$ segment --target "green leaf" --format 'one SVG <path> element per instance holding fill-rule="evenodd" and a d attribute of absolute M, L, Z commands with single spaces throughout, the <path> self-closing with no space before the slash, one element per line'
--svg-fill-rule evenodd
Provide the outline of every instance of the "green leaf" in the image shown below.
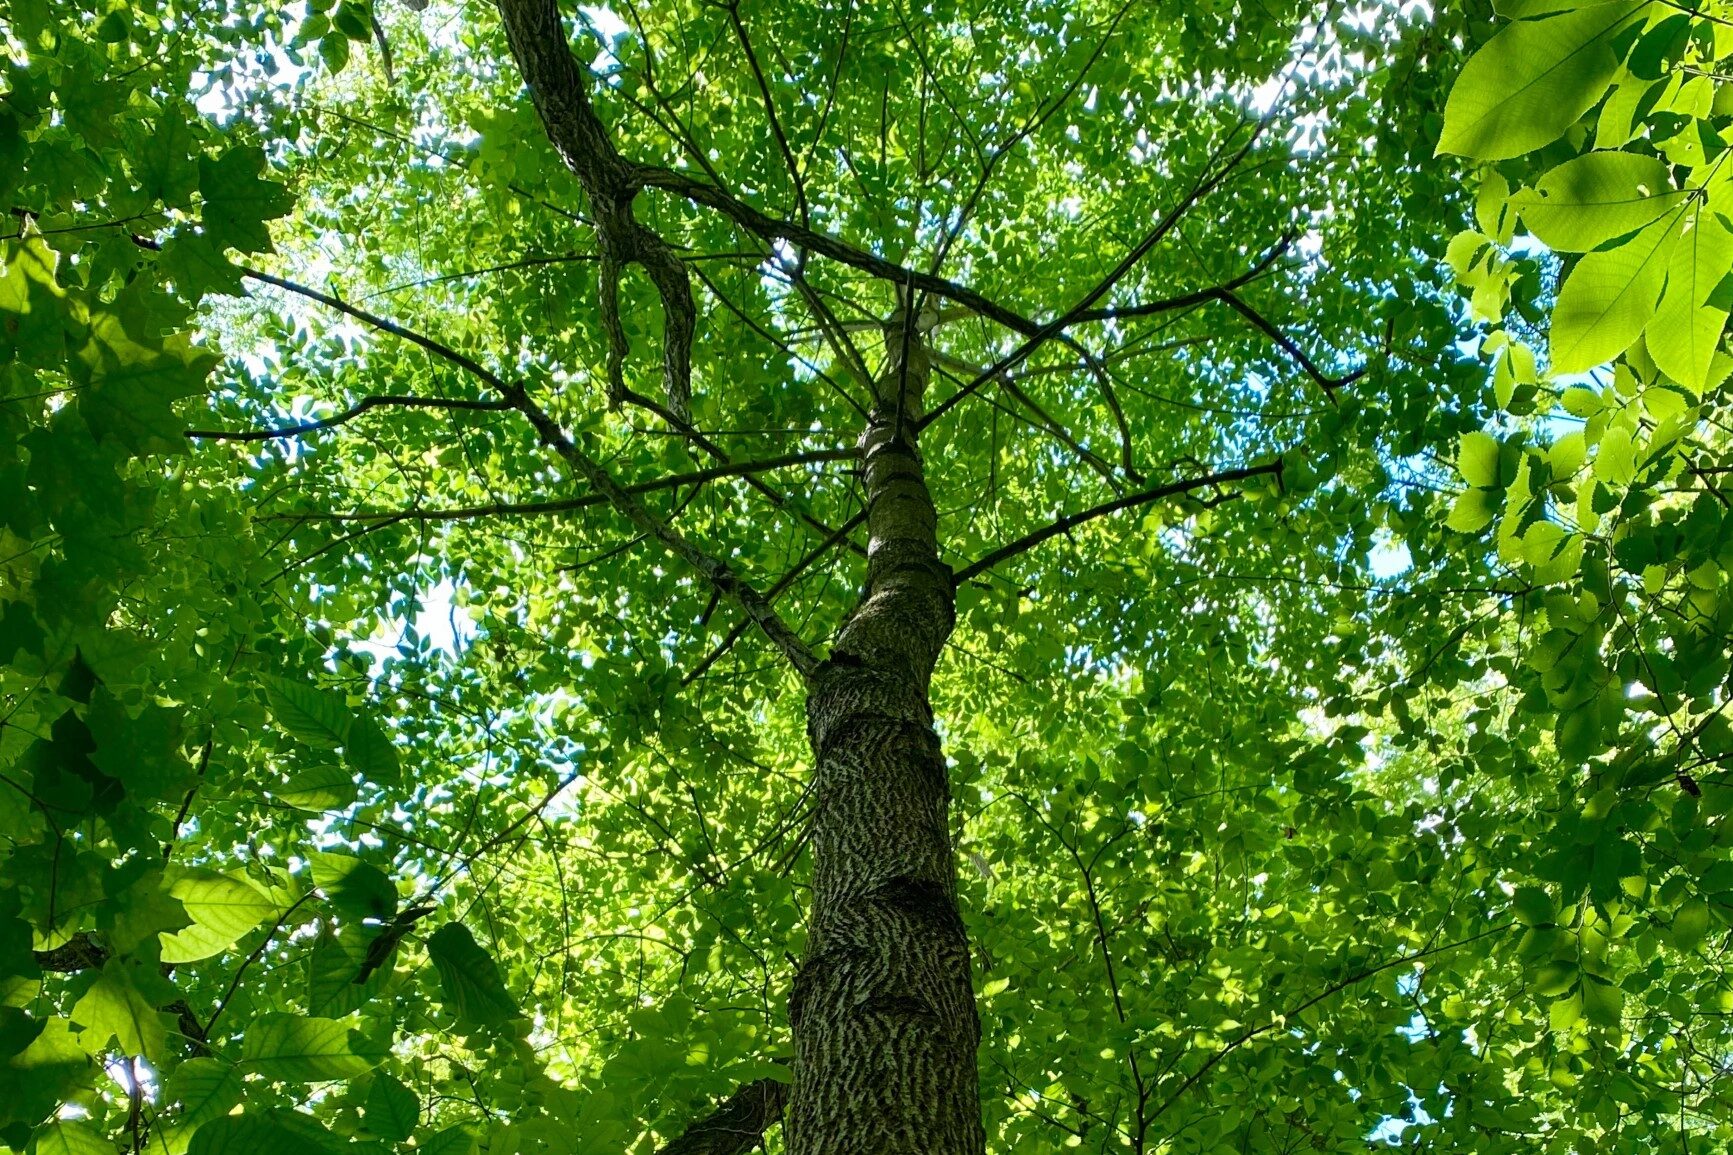
<path fill-rule="evenodd" d="M 1554 311 L 1551 332 L 1552 369 L 1556 373 L 1582 372 L 1605 363 L 1629 347 L 1655 315 L 1675 236 L 1671 216 L 1650 225 L 1632 239 L 1610 250 L 1593 252 L 1581 258 L 1562 286 Z"/>
<path fill-rule="evenodd" d="M 102 1072 L 80 1040 L 72 1022 L 58 1017 L 36 1022 L 15 1008 L 0 1007 L 0 1027 L 9 1037 L 0 1054 L 16 1049 L 0 1066 L 0 1120 L 11 1118 L 36 1123 Z"/>
<path fill-rule="evenodd" d="M 1582 762 L 1602 750 L 1603 716 L 1599 697 L 1564 712 L 1555 731 L 1555 744 L 1561 757 L 1573 762 Z"/>
<path fill-rule="evenodd" d="M 1444 128 L 1436 151 L 1492 160 L 1514 157 L 1551 143 L 1587 112 L 1606 90 L 1618 63 L 1611 46 L 1612 34 L 1645 5 L 1645 0 L 1619 0 L 1537 20 L 1514 23 L 1501 31 L 1469 60 L 1452 88 L 1446 105 Z"/>
<path fill-rule="evenodd" d="M 312 852 L 308 857 L 315 884 L 334 907 L 357 918 L 389 919 L 396 911 L 398 899 L 395 886 L 387 875 L 378 868 L 355 857 L 331 852 Z"/>
<path fill-rule="evenodd" d="M 216 158 L 201 158 L 199 162 L 199 186 L 203 199 L 202 220 L 206 236 L 216 245 L 251 253 L 271 251 L 270 234 L 264 222 L 285 216 L 293 206 L 293 198 L 283 184 L 259 178 L 266 158 L 257 146 L 235 145 Z"/>
<path fill-rule="evenodd" d="M 1494 11 L 1499 15 L 1512 20 L 1531 19 L 1542 16 L 1589 7 L 1609 2 L 1609 0 L 1494 0 Z"/>
<path fill-rule="evenodd" d="M 1553 1030 L 1563 1032 L 1571 1030 L 1583 1018 L 1584 1000 L 1581 990 L 1555 1002 L 1549 1007 L 1549 1024 Z"/>
<path fill-rule="evenodd" d="M 1536 995 L 1544 997 L 1553 997 L 1565 994 L 1573 988 L 1579 980 L 1579 971 L 1574 965 L 1554 962 L 1544 966 L 1537 972 L 1532 985 Z"/>
<path fill-rule="evenodd" d="M 388 1142 L 396 1143 L 408 1138 L 416 1126 L 420 1112 L 420 1104 L 415 1092 L 398 1080 L 388 1075 L 377 1075 L 369 1088 L 363 1109 L 367 1129 L 375 1136 Z"/>
<path fill-rule="evenodd" d="M 296 808 L 316 813 L 347 809 L 358 799 L 358 788 L 351 771 L 339 765 L 316 765 L 291 774 L 283 785 L 272 791 L 280 800 Z"/>
<path fill-rule="evenodd" d="M 349 729 L 343 752 L 346 762 L 370 781 L 385 785 L 396 785 L 401 779 L 397 750 L 385 733 L 373 719 L 364 715 L 357 715 Z"/>
<path fill-rule="evenodd" d="M 1672 379 L 1695 393 L 1703 390 L 1729 315 L 1726 309 L 1708 303 L 1716 287 L 1733 265 L 1733 236 L 1716 215 L 1699 209 L 1685 214 L 1685 230 L 1674 246 L 1668 266 L 1666 285 L 1657 312 L 1645 331 L 1646 345 L 1657 366 Z"/>
<path fill-rule="evenodd" d="M 427 939 L 428 954 L 439 974 L 447 1006 L 456 1014 L 460 1025 L 497 1026 L 521 1015 L 516 1004 L 505 988 L 496 962 L 477 943 L 469 931 L 459 923 L 447 923 Z"/>
<path fill-rule="evenodd" d="M 280 912 L 278 904 L 247 881 L 210 871 L 192 871 L 174 881 L 168 892 L 182 903 L 194 925 L 174 933 L 162 935 L 162 961 L 174 963 L 191 962 L 211 957 L 227 949 L 243 936 Z"/>
<path fill-rule="evenodd" d="M 190 304 L 197 304 L 205 295 L 216 294 L 239 297 L 246 295 L 245 281 L 241 272 L 226 256 L 221 246 L 205 235 L 178 230 L 164 244 L 159 257 L 158 267 L 182 298 Z"/>
<path fill-rule="evenodd" d="M 342 935 L 334 934 L 328 926 L 323 926 L 308 956 L 308 1008 L 312 1014 L 327 1016 L 343 1016 L 359 1009 L 377 992 L 387 972 L 377 971 L 361 984 L 354 980 L 361 975 L 365 954 L 365 943 L 354 947 L 353 940 L 359 928 L 345 926 Z"/>
<path fill-rule="evenodd" d="M 1634 479 L 1636 471 L 1636 450 L 1630 431 L 1622 426 L 1615 426 L 1604 434 L 1595 456 L 1593 470 L 1596 477 L 1610 486 L 1619 487 L 1627 485 Z"/>
<path fill-rule="evenodd" d="M 223 1116 L 205 1123 L 192 1136 L 185 1155 L 327 1155 L 335 1143 L 319 1141 L 323 1129 L 309 1117 L 286 1111 L 249 1111 L 243 1114 Z"/>
<path fill-rule="evenodd" d="M 1674 915 L 1670 932 L 1674 947 L 1682 951 L 1694 951 L 1706 936 L 1710 925 L 1710 910 L 1708 904 L 1700 900 L 1694 899 L 1682 905 Z"/>
<path fill-rule="evenodd" d="M 473 1155 L 476 1148 L 475 1139 L 466 1125 L 456 1125 L 445 1129 L 432 1136 L 424 1143 L 418 1143 L 417 1150 L 420 1155 Z"/>
<path fill-rule="evenodd" d="M 1671 187 L 1666 166 L 1657 158 L 1622 152 L 1592 152 L 1551 169 L 1532 190 L 1516 198 L 1526 227 L 1550 247 L 1560 252 L 1584 252 L 1641 229 L 1679 204 L 1689 193 Z"/>
<path fill-rule="evenodd" d="M 172 207 L 188 207 L 199 178 L 197 159 L 199 134 L 193 123 L 178 106 L 167 110 L 149 126 L 149 131 L 138 131 L 129 156 L 138 178 L 141 191 L 152 198 Z"/>
<path fill-rule="evenodd" d="M 126 966 L 118 960 L 111 959 L 104 965 L 101 975 L 73 1008 L 71 1018 L 83 1027 L 79 1043 L 93 1053 L 113 1042 L 123 1054 L 143 1057 L 157 1063 L 164 1057 L 167 1035 L 163 1016 L 146 996 L 135 986 Z"/>
<path fill-rule="evenodd" d="M 241 1059 L 247 1068 L 279 1082 L 305 1082 L 352 1078 L 371 1070 L 386 1056 L 386 1049 L 374 1044 L 359 1032 L 337 1020 L 284 1013 L 267 1013 L 256 1018 L 247 1028 Z"/>
<path fill-rule="evenodd" d="M 79 397 L 80 409 L 97 439 L 118 441 L 136 455 L 181 453 L 186 451 L 185 422 L 175 413 L 175 402 L 203 394 L 218 358 L 179 335 L 161 343 L 133 341 L 115 317 L 104 314 L 91 327 L 92 338 L 78 354 L 77 363 L 86 387 Z"/>
<path fill-rule="evenodd" d="M 115 1155 L 115 1147 L 86 1123 L 61 1120 L 44 1125 L 32 1135 L 27 1155 Z"/>
<path fill-rule="evenodd" d="M 1580 990 L 1584 1015 L 1590 1023 L 1601 1026 L 1614 1027 L 1620 1025 L 1623 1003 L 1623 993 L 1617 985 L 1592 974 L 1585 974 Z"/>
<path fill-rule="evenodd" d="M 357 799 L 357 789 L 350 771 L 334 764 L 312 767 L 291 775 L 285 785 L 272 791 L 281 801 L 299 809 L 315 812 L 345 809 Z"/>
<path fill-rule="evenodd" d="M 1556 923 L 1557 911 L 1550 896 L 1541 888 L 1530 886 L 1517 887 L 1512 899 L 1512 906 L 1518 920 L 1526 926 L 1548 926 Z"/>
<path fill-rule="evenodd" d="M 1458 470 L 1465 482 L 1472 486 L 1490 488 L 1499 486 L 1499 460 L 1500 448 L 1498 440 L 1483 432 L 1475 431 L 1463 434 L 1459 440 L 1457 458 Z"/>
<path fill-rule="evenodd" d="M 1502 506 L 1501 495 L 1496 491 L 1479 488 L 1471 488 L 1457 495 L 1446 519 L 1448 527 L 1460 533 L 1478 533 L 1494 520 Z"/>
<path fill-rule="evenodd" d="M 273 716 L 287 733 L 307 745 L 321 749 L 335 749 L 342 746 L 348 738 L 353 718 L 341 695 L 282 678 L 266 676 L 262 681 Z"/>
<path fill-rule="evenodd" d="M 13 361 L 44 368 L 57 368 L 66 364 L 66 334 L 60 298 L 66 295 L 56 282 L 57 256 L 38 237 L 20 241 L 0 242 L 0 365 Z"/>
<path fill-rule="evenodd" d="M 232 1062 L 210 1058 L 193 1058 L 177 1067 L 164 1086 L 164 1102 L 177 1108 L 176 1124 L 183 1127 L 195 1127 L 225 1115 L 241 1101 L 243 1090 L 243 1070 Z"/>

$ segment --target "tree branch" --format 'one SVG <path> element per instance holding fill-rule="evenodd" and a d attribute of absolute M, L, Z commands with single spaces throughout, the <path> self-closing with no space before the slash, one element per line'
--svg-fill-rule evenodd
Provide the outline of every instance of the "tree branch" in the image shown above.
<path fill-rule="evenodd" d="M 731 464 L 731 459 L 724 450 L 695 426 L 652 399 L 629 389 L 623 398 L 627 403 L 643 408 L 657 416 L 673 430 L 721 464 Z M 747 484 L 762 493 L 777 509 L 789 512 L 811 527 L 827 535 L 835 531 L 804 508 L 790 509 L 788 499 L 781 493 L 762 479 L 751 473 L 743 475 Z M 864 549 L 849 541 L 849 547 L 864 556 Z"/>
<path fill-rule="evenodd" d="M 957 573 L 954 581 L 959 585 L 1005 561 L 1091 520 L 1116 512 L 1140 506 L 1198 489 L 1222 485 L 1263 475 L 1279 475 L 1283 467 L 1282 458 L 1263 465 L 1228 470 L 1205 476 L 1169 483 L 1120 498 L 1061 518 L 980 558 Z"/>
<path fill-rule="evenodd" d="M 820 663 L 814 653 L 774 610 L 769 601 L 722 560 L 709 555 L 655 515 L 620 484 L 600 464 L 579 448 L 546 411 L 540 408 L 520 385 L 507 385 L 506 396 L 525 415 L 542 440 L 579 473 L 610 505 L 712 584 L 721 593 L 734 599 L 803 677 L 811 676 Z"/>
<path fill-rule="evenodd" d="M 1188 308 L 1217 299 L 1221 293 L 1234 291 L 1268 273 L 1274 266 L 1275 262 L 1289 250 L 1295 238 L 1291 235 L 1286 235 L 1247 271 L 1221 284 L 1174 297 L 1125 306 L 1107 306 L 1085 310 L 1073 318 L 1074 325 L 1108 320 L 1145 317 Z"/>
<path fill-rule="evenodd" d="M 493 516 L 538 515 L 565 512 L 607 504 L 608 500 L 603 494 L 591 493 L 565 499 L 518 503 L 498 503 L 482 506 L 423 509 L 339 512 L 286 513 L 270 515 L 263 520 L 282 521 L 367 522 L 389 520 L 433 521 L 474 519 Z M 859 452 L 850 448 L 804 451 L 758 461 L 725 464 L 705 469 L 621 486 L 623 491 L 633 495 L 706 483 L 715 480 L 807 464 L 853 459 Z"/>
<path fill-rule="evenodd" d="M 1170 209 L 1123 259 L 1067 312 L 1043 325 L 1023 343 L 931 410 L 920 420 L 919 427 L 923 429 L 988 381 L 1023 362 L 1049 340 L 1060 337 L 1076 318 L 1094 306 L 1160 242 L 1198 202 L 1223 183 L 1249 153 L 1268 121 L 1258 123 L 1248 140 L 1213 172 L 1206 169 L 1180 201 Z"/>
<path fill-rule="evenodd" d="M 763 1079 L 743 1086 L 708 1116 L 694 1123 L 684 1132 L 661 1149 L 656 1155 L 744 1155 L 760 1146 L 765 1133 L 782 1118 L 789 1092 L 788 1084 L 771 1079 Z"/>
<path fill-rule="evenodd" d="M 33 951 L 34 961 L 42 970 L 55 973 L 75 973 L 83 970 L 99 968 L 104 964 L 109 956 L 108 949 L 98 943 L 86 932 L 77 932 L 60 946 L 46 950 Z"/>
<path fill-rule="evenodd" d="M 1285 237 L 1250 269 L 1224 283 L 1171 298 L 1120 307 L 1103 307 L 1084 311 L 1073 318 L 1073 324 L 1151 316 L 1191 308 L 1213 301 L 1224 303 L 1238 313 L 1291 357 L 1333 402 L 1335 390 L 1358 380 L 1368 371 L 1363 368 L 1338 377 L 1324 372 L 1295 341 L 1260 313 L 1239 295 L 1238 290 L 1267 273 L 1291 246 L 1295 238 L 1290 235 Z"/>
<path fill-rule="evenodd" d="M 1336 389 L 1350 384 L 1362 377 L 1367 371 L 1365 367 L 1340 376 L 1328 375 L 1289 337 L 1235 293 L 1223 290 L 1218 298 L 1235 310 L 1288 354 L 1324 392 L 1333 403 Z"/>
<path fill-rule="evenodd" d="M 504 394 L 509 388 L 503 379 L 472 358 L 430 337 L 316 289 L 245 265 L 235 264 L 235 268 L 245 277 L 275 286 L 326 306 L 353 318 L 377 330 L 402 339 L 464 370 L 481 381 Z M 147 239 L 135 237 L 134 241 L 152 249 L 159 247 Z"/>
<path fill-rule="evenodd" d="M 1111 465 L 1077 441 L 1059 421 L 1048 413 L 1017 385 L 1010 371 L 1004 371 L 992 378 L 1005 392 L 1032 412 L 1038 420 L 1036 424 L 1044 429 L 1104 479 L 1118 493 L 1123 488 Z M 931 356 L 936 364 L 946 369 L 977 376 L 986 371 L 975 365 L 943 353 L 933 352 Z M 1134 471 L 1128 471 L 1128 476 L 1136 477 Z M 1117 402 L 1111 407 L 1118 412 Z"/>
<path fill-rule="evenodd" d="M 643 187 L 661 189 L 722 213 L 745 231 L 771 241 L 781 240 L 883 279 L 949 300 L 1020 334 L 1032 336 L 1043 326 L 967 287 L 943 277 L 912 269 L 856 248 L 828 234 L 795 223 L 779 220 L 740 200 L 721 188 L 676 171 L 654 166 L 639 166 L 635 172 Z"/>
<path fill-rule="evenodd" d="M 1249 1041 L 1273 1029 L 1337 993 L 1390 969 L 1412 963 L 1424 958 L 1465 946 L 1510 929 L 1515 923 L 1505 922 L 1463 939 L 1417 951 L 1380 963 L 1327 986 L 1322 991 L 1261 1025 L 1250 1028 L 1213 1052 L 1199 1069 L 1184 1079 L 1180 1084 L 1147 1118 L 1151 1123 L 1165 1112 L 1191 1087 L 1232 1052 Z"/>
<path fill-rule="evenodd" d="M 470 357 L 420 333 L 307 286 L 238 264 L 241 274 L 277 286 L 333 308 L 376 329 L 412 343 L 468 371 L 500 393 L 509 408 L 522 412 L 545 444 L 572 466 L 606 501 L 714 585 L 722 594 L 732 597 L 803 676 L 809 676 L 819 663 L 814 654 L 755 589 L 738 576 L 726 563 L 707 554 L 657 518 L 635 496 L 615 481 L 599 463 L 584 453 L 520 384 L 510 383 Z M 133 238 L 147 248 L 158 247 L 147 238 Z M 388 517 L 403 520 L 402 512 Z M 679 422 L 678 414 L 668 415 Z"/>
<path fill-rule="evenodd" d="M 867 519 L 867 510 L 861 509 L 837 530 L 805 555 L 766 591 L 765 598 L 772 603 L 804 572 L 825 554 L 846 538 Z M 681 687 L 687 686 L 702 676 L 733 647 L 745 631 L 748 622 L 744 620 L 733 628 L 699 665 L 682 678 Z"/>
<path fill-rule="evenodd" d="M 796 159 L 778 114 L 769 84 L 740 15 L 738 0 L 732 0 L 725 7 L 737 39 L 758 87 L 772 134 L 783 157 L 793 185 L 798 209 L 803 225 L 810 222 L 810 214 L 801 167 Z"/>
<path fill-rule="evenodd" d="M 618 283 L 625 268 L 635 263 L 643 268 L 660 296 L 664 315 L 663 372 L 668 407 L 683 418 L 690 419 L 691 352 L 697 317 L 687 271 L 662 238 L 636 220 L 632 205 L 640 186 L 634 166 L 620 155 L 594 111 L 587 94 L 588 78 L 580 73 L 555 0 L 498 0 L 497 4 L 510 46 L 549 137 L 589 198 L 598 238 L 601 313 L 609 340 L 608 365 L 610 400 L 619 405 L 625 393 L 623 366 L 627 345 L 618 307 Z"/>
<path fill-rule="evenodd" d="M 255 430 L 185 430 L 184 436 L 193 439 L 251 442 L 290 437 L 339 427 L 372 409 L 386 406 L 481 411 L 503 411 L 513 408 L 508 402 L 501 400 L 492 401 L 395 395 L 372 395 L 331 417 L 294 425 Z"/>

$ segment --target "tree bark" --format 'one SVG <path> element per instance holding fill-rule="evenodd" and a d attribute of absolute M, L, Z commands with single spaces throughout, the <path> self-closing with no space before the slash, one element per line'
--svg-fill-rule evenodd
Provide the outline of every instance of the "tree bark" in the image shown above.
<path fill-rule="evenodd" d="M 935 509 L 923 475 L 917 442 L 930 366 L 919 323 L 905 309 L 885 327 L 887 353 L 859 450 L 867 504 L 868 568 L 865 589 L 825 661 L 818 663 L 765 602 L 725 567 L 654 522 L 514 387 L 502 384 L 544 436 L 615 504 L 746 609 L 807 680 L 808 734 L 815 757 L 814 870 L 807 948 L 789 1004 L 796 1059 L 784 1127 L 789 1155 L 983 1155 L 976 1071 L 979 1024 L 973 1000 L 967 939 L 957 905 L 954 855 L 948 828 L 949 784 L 929 700 L 930 675 L 954 625 L 954 576 L 938 556 Z M 670 346 L 690 344 L 691 301 L 678 261 L 632 216 L 631 202 L 651 171 L 620 156 L 588 100 L 587 83 L 571 53 L 555 0 L 496 0 L 511 48 L 551 139 L 588 194 L 601 246 L 603 315 L 613 316 L 612 280 L 628 262 L 645 265 L 663 298 Z M 667 357 L 671 408 L 680 390 L 684 349 Z M 617 393 L 622 336 L 611 339 L 610 372 Z"/>
<path fill-rule="evenodd" d="M 971 988 L 968 943 L 957 905 L 954 854 L 948 827 L 949 783 L 929 701 L 930 675 L 955 622 L 952 571 L 938 559 L 935 514 L 916 440 L 929 373 L 928 355 L 917 327 L 899 316 L 886 328 L 887 356 L 860 448 L 868 514 L 868 572 L 863 596 L 808 685 L 808 731 L 815 758 L 814 861 L 808 951 L 796 979 L 789 1011 L 795 1047 L 794 1085 L 785 1126 L 790 1155 L 978 1155 L 985 1150 L 975 1073 L 979 1026 Z"/>
<path fill-rule="evenodd" d="M 766 1078 L 747 1085 L 736 1092 L 710 1115 L 692 1125 L 681 1135 L 659 1150 L 657 1155 L 744 1155 L 761 1147 L 764 1134 L 780 1119 L 786 1104 L 788 1087 L 780 1082 Z"/>

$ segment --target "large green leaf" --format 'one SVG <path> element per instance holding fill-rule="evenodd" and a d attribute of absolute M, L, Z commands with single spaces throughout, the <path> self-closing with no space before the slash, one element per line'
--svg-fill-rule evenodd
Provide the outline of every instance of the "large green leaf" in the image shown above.
<path fill-rule="evenodd" d="M 344 748 L 344 758 L 349 765 L 373 782 L 386 785 L 394 785 L 400 781 L 401 773 L 396 749 L 383 729 L 371 718 L 365 715 L 358 715 L 354 719 L 346 737 Z"/>
<path fill-rule="evenodd" d="M 308 1082 L 351 1078 L 368 1072 L 384 1058 L 386 1051 L 340 1020 L 283 1013 L 269 1013 L 256 1018 L 247 1028 L 241 1059 L 247 1068 L 271 1079 L 288 1082 Z"/>
<path fill-rule="evenodd" d="M 1553 313 L 1550 343 L 1552 368 L 1555 373 L 1581 372 L 1603 364 L 1629 347 L 1655 315 L 1677 233 L 1675 227 L 1677 212 L 1648 226 L 1634 238 L 1610 250 L 1589 253 L 1580 259 L 1562 285 Z"/>
<path fill-rule="evenodd" d="M 1668 266 L 1666 284 L 1657 312 L 1645 331 L 1647 347 L 1657 366 L 1675 381 L 1696 392 L 1704 387 L 1715 351 L 1719 345 L 1728 317 L 1727 309 L 1709 303 L 1715 288 L 1733 267 L 1733 236 L 1717 214 L 1698 207 L 1685 213 L 1683 235 L 1675 242 Z"/>
<path fill-rule="evenodd" d="M 1539 148 L 1558 138 L 1604 94 L 1618 63 L 1611 45 L 1612 35 L 1645 6 L 1647 0 L 1619 0 L 1507 26 L 1470 59 L 1450 91 L 1438 151 L 1489 160 L 1514 157 Z"/>
<path fill-rule="evenodd" d="M 260 178 L 265 158 L 259 148 L 236 144 L 215 158 L 204 157 L 199 159 L 199 189 L 204 198 L 202 219 L 206 235 L 219 245 L 247 252 L 265 252 L 271 248 L 270 235 L 264 222 L 284 216 L 293 205 L 293 198 L 283 184 Z"/>
<path fill-rule="evenodd" d="M 342 809 L 355 802 L 358 791 L 351 772 L 335 764 L 310 767 L 292 774 L 283 786 L 273 789 L 273 793 L 284 802 L 297 808 L 315 812 Z"/>
<path fill-rule="evenodd" d="M 57 284 L 56 272 L 59 258 L 40 237 L 0 242 L 0 364 L 15 360 L 25 364 L 46 367 L 64 365 L 66 353 L 66 330 L 62 315 L 62 299 L 67 292 Z"/>
<path fill-rule="evenodd" d="M 1495 0 L 1494 9 L 1498 15 L 1514 20 L 1532 19 L 1561 12 L 1585 8 L 1607 3 L 1612 0 Z"/>
<path fill-rule="evenodd" d="M 396 889 L 390 878 L 378 868 L 353 856 L 330 852 L 314 852 L 308 856 L 314 883 L 337 910 L 356 918 L 389 919 L 398 906 Z"/>
<path fill-rule="evenodd" d="M 1498 441 L 1488 434 L 1480 431 L 1473 431 L 1462 435 L 1458 442 L 1457 459 L 1458 471 L 1468 485 L 1487 488 L 1498 486 L 1500 477 L 1500 449 Z"/>
<path fill-rule="evenodd" d="M 0 1030 L 5 1036 L 7 1053 L 0 1062 L 0 1121 L 20 1120 L 33 1125 L 52 1113 L 58 1104 L 89 1085 L 103 1071 L 83 1045 L 74 1024 L 63 1017 L 35 1020 L 16 1008 L 0 1007 Z"/>
<path fill-rule="evenodd" d="M 320 749 L 337 749 L 348 739 L 353 717 L 341 695 L 283 678 L 268 677 L 263 680 L 267 699 L 273 715 L 284 730 L 303 743 Z"/>
<path fill-rule="evenodd" d="M 172 883 L 168 892 L 182 903 L 193 925 L 171 934 L 162 935 L 162 960 L 171 963 L 192 962 L 221 953 L 243 936 L 280 912 L 280 905 L 249 882 L 231 876 L 201 870 L 187 873 Z"/>
<path fill-rule="evenodd" d="M 59 1120 L 39 1128 L 31 1137 L 27 1155 L 114 1155 L 114 1146 L 87 1123 L 67 1120 Z"/>
<path fill-rule="evenodd" d="M 244 1073 L 243 1068 L 229 1061 L 210 1058 L 195 1058 L 179 1065 L 163 1088 L 164 1105 L 172 1105 L 177 1109 L 176 1124 L 182 1127 L 196 1127 L 225 1115 L 242 1100 Z"/>
<path fill-rule="evenodd" d="M 94 983 L 72 1009 L 71 1018 L 82 1027 L 80 1043 L 93 1054 L 112 1044 L 126 1055 L 143 1057 L 156 1063 L 165 1055 L 167 1028 L 163 1017 L 149 997 L 139 990 L 128 968 L 118 960 L 109 960 Z"/>
<path fill-rule="evenodd" d="M 362 975 L 367 953 L 366 928 L 349 925 L 336 934 L 327 926 L 323 926 L 307 957 L 308 975 L 308 1010 L 315 1015 L 338 1017 L 358 1010 L 377 993 L 390 973 L 390 968 L 378 968 L 361 983 L 356 980 Z"/>
<path fill-rule="evenodd" d="M 1549 246 L 1561 252 L 1585 252 L 1642 228 L 1679 204 L 1689 193 L 1672 188 L 1666 166 L 1657 158 L 1622 152 L 1592 152 L 1550 170 L 1530 193 L 1521 195 L 1517 202 L 1526 227 Z"/>
<path fill-rule="evenodd" d="M 521 1012 L 505 987 L 496 960 L 482 949 L 468 930 L 459 923 L 447 923 L 428 937 L 427 944 L 428 955 L 438 971 L 447 1007 L 455 1013 L 460 1025 L 477 1026 L 499 1025 L 519 1016 Z"/>
<path fill-rule="evenodd" d="M 365 1121 L 368 1131 L 378 1138 L 392 1143 L 401 1142 L 413 1132 L 420 1114 L 420 1103 L 414 1091 L 395 1078 L 382 1074 L 375 1077 L 368 1089 L 363 1108 Z"/>
<path fill-rule="evenodd" d="M 327 1155 L 338 1144 L 315 1121 L 295 1112 L 250 1110 L 242 1114 L 226 1115 L 206 1123 L 193 1133 L 185 1155 Z"/>

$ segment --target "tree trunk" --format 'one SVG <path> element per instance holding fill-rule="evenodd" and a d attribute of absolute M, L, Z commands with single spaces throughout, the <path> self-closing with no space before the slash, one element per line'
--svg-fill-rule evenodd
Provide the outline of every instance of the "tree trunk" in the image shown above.
<path fill-rule="evenodd" d="M 930 674 L 955 622 L 952 572 L 938 559 L 935 513 L 915 440 L 930 368 L 920 332 L 900 318 L 885 328 L 888 354 L 860 447 L 868 514 L 868 574 L 862 598 L 808 687 L 808 731 L 815 757 L 814 867 L 807 953 L 796 979 L 789 1011 L 795 1047 L 794 1085 L 785 1126 L 790 1155 L 978 1155 L 985 1150 L 975 1072 L 979 1027 L 971 986 L 967 939 L 957 907 L 954 856 L 948 829 L 949 783 L 929 701 Z"/>

